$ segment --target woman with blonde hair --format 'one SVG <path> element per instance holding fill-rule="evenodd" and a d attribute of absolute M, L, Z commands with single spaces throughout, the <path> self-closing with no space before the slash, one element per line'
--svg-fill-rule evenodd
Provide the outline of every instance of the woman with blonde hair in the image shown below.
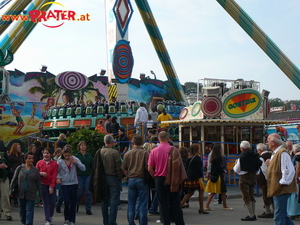
<path fill-rule="evenodd" d="M 35 144 L 31 144 L 28 148 L 28 152 L 32 152 L 34 155 L 36 151 L 36 145 Z"/>
<path fill-rule="evenodd" d="M 58 138 L 57 143 L 57 147 L 62 148 L 66 145 L 66 135 L 63 133 L 61 133 Z"/>

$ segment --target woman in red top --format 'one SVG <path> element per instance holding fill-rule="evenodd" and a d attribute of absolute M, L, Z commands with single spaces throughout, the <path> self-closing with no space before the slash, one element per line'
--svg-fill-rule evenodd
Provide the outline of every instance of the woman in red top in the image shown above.
<path fill-rule="evenodd" d="M 46 221 L 45 225 L 49 225 L 52 224 L 52 218 L 54 213 L 56 197 L 55 187 L 56 185 L 56 178 L 58 170 L 58 165 L 56 161 L 52 160 L 52 156 L 53 156 L 52 152 L 50 148 L 45 148 L 43 151 L 43 159 L 37 162 L 36 166 L 40 173 L 42 186 L 42 196 L 43 200 L 44 208 L 45 219 Z"/>

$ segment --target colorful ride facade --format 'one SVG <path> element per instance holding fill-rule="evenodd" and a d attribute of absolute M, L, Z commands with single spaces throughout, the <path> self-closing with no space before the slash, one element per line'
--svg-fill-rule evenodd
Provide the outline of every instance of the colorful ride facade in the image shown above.
<path fill-rule="evenodd" d="M 47 71 L 45 72 L 30 72 L 24 73 L 18 70 L 13 71 L 9 71 L 9 78 L 7 86 L 9 91 L 0 101 L 0 140 L 7 142 L 12 139 L 17 139 L 42 132 L 52 137 L 56 137 L 62 132 L 66 133 L 74 131 L 84 123 L 89 129 L 94 129 L 97 124 L 98 120 L 106 120 L 106 115 L 116 116 L 121 126 L 125 126 L 129 129 L 133 127 L 135 114 L 139 103 L 143 102 L 147 104 L 148 108 L 151 107 L 151 103 L 164 105 L 167 110 L 175 119 L 179 117 L 179 113 L 184 106 L 184 102 L 176 102 L 176 99 L 172 98 L 172 88 L 168 81 L 162 81 L 148 78 L 144 78 L 140 80 L 132 78 L 125 84 L 117 83 L 109 84 L 107 76 L 92 75 L 88 79 L 85 75 L 72 71 L 67 71 L 56 76 Z M 75 85 L 76 78 L 79 84 L 87 83 L 85 87 L 74 90 L 65 88 L 67 80 L 71 85 Z M 66 75 L 63 80 L 63 83 L 58 83 L 60 75 Z M 116 98 L 117 102 L 112 102 L 113 97 Z M 100 103 L 96 105 L 95 100 L 96 98 Z"/>
<path fill-rule="evenodd" d="M 231 80 L 206 78 L 200 80 L 202 88 L 202 97 L 192 105 L 184 108 L 179 115 L 179 120 L 169 121 L 168 123 L 179 126 L 179 140 L 182 146 L 188 147 L 193 143 L 200 143 L 203 153 L 208 153 L 204 151 L 210 143 L 221 143 L 226 155 L 239 154 L 239 143 L 244 140 L 248 141 L 252 144 L 265 143 L 264 137 L 266 125 L 270 125 L 283 123 L 283 121 L 276 121 L 267 119 L 270 113 L 270 107 L 268 99 L 269 92 L 265 90 L 260 91 L 260 86 L 259 82 L 253 81 L 244 81 L 243 79 Z"/>

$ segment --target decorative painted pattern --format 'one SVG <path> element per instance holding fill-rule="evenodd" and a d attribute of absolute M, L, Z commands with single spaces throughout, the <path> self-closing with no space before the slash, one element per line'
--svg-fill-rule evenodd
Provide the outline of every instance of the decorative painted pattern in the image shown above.
<path fill-rule="evenodd" d="M 114 13 L 116 18 L 118 28 L 122 38 L 124 38 L 125 35 L 127 31 L 129 23 L 133 13 L 133 10 L 130 0 L 116 0 L 115 3 L 113 10 Z"/>
<path fill-rule="evenodd" d="M 191 115 L 194 117 L 198 115 L 200 113 L 201 109 L 201 103 L 199 102 L 197 102 L 193 104 Z"/>
<path fill-rule="evenodd" d="M 222 104 L 221 100 L 218 97 L 212 96 L 208 97 L 205 97 L 202 102 L 202 110 L 204 115 L 208 117 L 213 117 L 220 116 L 220 115 L 222 108 Z"/>
<path fill-rule="evenodd" d="M 186 107 L 182 109 L 179 116 L 179 119 L 182 120 L 186 118 L 188 114 L 188 107 Z"/>
<path fill-rule="evenodd" d="M 132 53 L 131 48 L 128 41 L 124 40 L 120 40 L 116 45 L 113 55 L 113 71 L 116 78 L 121 83 L 126 83 L 131 77 L 134 61 Z"/>
<path fill-rule="evenodd" d="M 62 88 L 68 90 L 78 90 L 82 89 L 88 85 L 88 78 L 84 75 L 78 72 L 72 71 L 68 71 L 58 74 L 55 78 L 55 83 Z"/>

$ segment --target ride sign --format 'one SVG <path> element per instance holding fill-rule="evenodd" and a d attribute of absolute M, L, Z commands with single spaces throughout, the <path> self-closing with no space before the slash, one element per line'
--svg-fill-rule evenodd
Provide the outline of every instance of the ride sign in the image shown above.
<path fill-rule="evenodd" d="M 227 96 L 223 102 L 223 110 L 225 114 L 229 117 L 235 118 L 239 118 L 248 116 L 256 112 L 261 107 L 262 103 L 262 99 L 260 93 L 255 90 L 251 89 L 242 89 L 244 90 L 234 92 L 228 96 Z"/>
<path fill-rule="evenodd" d="M 34 23 L 41 23 L 45 26 L 49 28 L 57 28 L 63 25 L 65 21 L 90 21 L 90 14 L 86 13 L 78 16 L 75 11 L 61 9 L 63 10 L 57 10 L 59 9 L 44 11 L 43 9 L 46 5 L 55 4 L 60 6 L 64 8 L 64 7 L 65 6 L 60 3 L 56 2 L 48 2 L 44 4 L 43 4 L 39 10 L 31 10 L 27 13 L 29 14 L 11 15 L 2 15 L 1 18 L 4 21 L 20 21 L 18 20 L 26 21 L 30 21 Z M 49 22 L 51 23 L 51 20 L 54 24 L 49 24 Z"/>

